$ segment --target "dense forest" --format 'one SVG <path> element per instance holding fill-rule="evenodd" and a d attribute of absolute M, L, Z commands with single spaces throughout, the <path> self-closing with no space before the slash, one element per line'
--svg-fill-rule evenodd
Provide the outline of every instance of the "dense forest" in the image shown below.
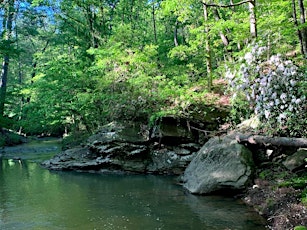
<path fill-rule="evenodd" d="M 256 114 L 260 120 L 264 131 L 273 135 L 306 137 L 307 47 L 306 0 L 125 0 L 35 0 L 31 1 L 9 0 L 0 0 L 0 57 L 2 61 L 0 84 L 0 127 L 29 135 L 61 135 L 65 133 L 92 132 L 108 122 L 115 120 L 135 120 L 150 124 L 160 117 L 171 116 L 193 119 L 205 116 L 203 108 L 214 106 L 223 106 L 229 108 L 229 117 L 227 122 L 235 124 Z"/>

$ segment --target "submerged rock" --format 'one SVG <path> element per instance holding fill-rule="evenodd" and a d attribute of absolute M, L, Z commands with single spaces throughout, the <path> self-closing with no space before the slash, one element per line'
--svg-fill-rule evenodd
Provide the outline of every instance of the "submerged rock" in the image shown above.
<path fill-rule="evenodd" d="M 222 138 L 216 137 L 209 140 L 202 148 L 186 169 L 182 178 L 184 187 L 190 191 L 191 193 L 204 194 L 210 193 L 225 189 L 236 190 L 244 189 L 250 180 L 253 170 L 252 152 L 242 145 L 238 144 L 234 139 L 227 137 Z"/>

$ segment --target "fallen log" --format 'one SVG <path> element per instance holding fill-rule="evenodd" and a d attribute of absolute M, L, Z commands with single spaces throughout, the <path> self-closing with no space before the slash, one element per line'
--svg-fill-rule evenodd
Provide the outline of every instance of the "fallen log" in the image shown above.
<path fill-rule="evenodd" d="M 307 148 L 307 138 L 301 138 L 281 137 L 271 137 L 259 135 L 249 135 L 239 134 L 237 135 L 236 136 L 236 140 L 241 144 L 247 143 L 251 144 L 255 144 L 269 146 L 271 145 L 276 146 L 294 147 L 299 148 Z"/>

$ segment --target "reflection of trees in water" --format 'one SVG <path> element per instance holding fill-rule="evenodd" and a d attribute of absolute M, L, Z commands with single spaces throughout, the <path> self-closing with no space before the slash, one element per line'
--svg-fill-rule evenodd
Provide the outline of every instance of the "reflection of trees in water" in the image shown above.
<path fill-rule="evenodd" d="M 186 198 L 185 203 L 189 206 L 192 211 L 198 215 L 201 220 L 203 220 L 205 225 L 210 229 L 224 229 L 228 227 L 231 229 L 244 229 L 265 230 L 265 220 L 251 209 L 252 208 L 247 207 L 240 201 L 230 197 L 214 196 L 215 195 L 203 196 L 198 196 L 189 194 L 184 198 Z"/>
<path fill-rule="evenodd" d="M 100 226 L 112 227 L 119 229 L 138 229 L 141 224 L 146 229 L 174 229 L 180 225 L 180 229 L 223 229 L 227 226 L 232 229 L 244 229 L 240 225 L 248 229 L 257 229 L 252 223 L 249 228 L 243 222 L 247 219 L 242 212 L 247 212 L 243 204 L 237 210 L 232 199 L 219 199 L 212 197 L 197 197 L 185 192 L 181 186 L 174 184 L 174 177 L 146 175 L 104 175 L 93 173 L 59 172 L 44 170 L 39 164 L 28 161 L 9 161 L 3 159 L 0 163 L 0 229 L 11 229 L 22 224 L 24 229 L 53 229 L 57 227 L 62 228 L 94 229 Z M 239 223 L 232 224 L 233 220 Z M 241 217 L 245 220 L 238 221 Z M 238 228 L 232 226 L 239 226 Z"/>
<path fill-rule="evenodd" d="M 9 220 L 9 216 L 10 210 L 14 204 L 15 196 L 19 196 L 19 189 L 24 186 L 24 181 L 26 184 L 26 178 L 30 177 L 28 169 L 28 165 L 26 161 L 23 161 L 19 159 L 0 159 L 0 228 L 6 224 Z M 22 199 L 20 199 L 21 204 L 23 203 Z"/>
<path fill-rule="evenodd" d="M 6 216 L 6 203 L 3 201 L 5 201 L 7 196 L 5 186 L 4 178 L 3 173 L 4 175 L 3 165 L 4 163 L 0 156 L 0 226 L 5 222 Z"/>

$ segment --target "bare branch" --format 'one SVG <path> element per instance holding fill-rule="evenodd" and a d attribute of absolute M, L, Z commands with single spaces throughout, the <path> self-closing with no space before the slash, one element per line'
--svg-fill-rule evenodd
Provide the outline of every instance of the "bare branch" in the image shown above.
<path fill-rule="evenodd" d="M 202 2 L 202 4 L 207 6 L 208 7 L 214 7 L 227 8 L 241 5 L 247 3 L 252 3 L 255 1 L 253 0 L 242 0 L 244 1 L 240 1 L 240 2 L 227 5 L 215 4 L 209 4 L 205 2 Z"/>

